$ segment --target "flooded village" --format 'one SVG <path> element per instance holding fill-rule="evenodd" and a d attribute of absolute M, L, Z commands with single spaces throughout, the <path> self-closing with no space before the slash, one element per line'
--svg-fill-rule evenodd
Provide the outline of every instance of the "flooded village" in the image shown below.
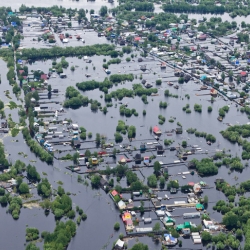
<path fill-rule="evenodd" d="M 0 139 L 0 196 L 2 224 L 6 227 L 0 227 L 4 249 L 94 249 L 206 249 L 249 249 L 250 231 L 249 195 L 250 187 L 249 174 L 250 144 L 249 74 L 250 66 L 249 25 L 245 17 L 226 11 L 217 15 L 192 13 L 187 11 L 169 10 L 176 4 L 147 2 L 139 3 L 108 1 L 96 2 L 64 1 L 57 7 L 58 1 L 35 7 L 29 1 L 24 5 L 0 8 L 0 48 L 1 64 L 0 83 L 1 88 L 0 109 L 1 120 Z M 7 241 L 10 230 L 15 241 Z M 220 10 L 216 3 L 215 10 Z"/>

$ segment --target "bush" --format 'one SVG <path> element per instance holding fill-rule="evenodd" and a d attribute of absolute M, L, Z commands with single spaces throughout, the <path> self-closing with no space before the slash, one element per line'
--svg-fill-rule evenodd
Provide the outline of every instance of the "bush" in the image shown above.
<path fill-rule="evenodd" d="M 117 221 L 114 225 L 114 230 L 117 231 L 120 229 L 120 223 L 118 222 Z"/>
<path fill-rule="evenodd" d="M 21 194 L 25 194 L 29 193 L 29 188 L 28 184 L 24 183 L 21 183 L 19 187 L 19 191 Z"/>
<path fill-rule="evenodd" d="M 156 85 L 158 85 L 158 86 L 162 84 L 162 80 L 161 79 L 157 79 L 156 81 Z"/>
<path fill-rule="evenodd" d="M 186 141 L 182 141 L 182 147 L 187 147 L 187 142 Z"/>
<path fill-rule="evenodd" d="M 39 237 L 39 230 L 35 228 L 26 228 L 26 241 L 30 241 L 37 240 Z"/>
<path fill-rule="evenodd" d="M 194 110 L 197 112 L 201 113 L 202 111 L 202 105 L 196 104 L 194 106 Z"/>

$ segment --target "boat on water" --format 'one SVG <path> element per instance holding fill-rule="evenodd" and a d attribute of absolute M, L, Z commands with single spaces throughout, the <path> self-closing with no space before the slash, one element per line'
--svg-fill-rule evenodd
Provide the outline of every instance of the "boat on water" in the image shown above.
<path fill-rule="evenodd" d="M 200 87 L 200 90 L 204 90 L 208 89 L 208 86 L 204 85 Z"/>
<path fill-rule="evenodd" d="M 104 70 L 106 74 L 110 74 L 112 72 L 108 69 L 104 69 Z"/>
<path fill-rule="evenodd" d="M 223 121 L 223 118 L 220 116 L 216 119 L 221 122 Z"/>

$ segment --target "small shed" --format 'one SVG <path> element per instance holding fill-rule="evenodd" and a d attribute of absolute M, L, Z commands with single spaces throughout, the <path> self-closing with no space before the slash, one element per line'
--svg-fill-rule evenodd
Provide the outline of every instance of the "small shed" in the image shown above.
<path fill-rule="evenodd" d="M 156 146 L 157 154 L 163 154 L 164 153 L 164 149 L 162 145 L 158 145 Z"/>
<path fill-rule="evenodd" d="M 176 127 L 176 134 L 182 134 L 183 132 L 183 131 L 182 127 L 178 127 L 177 129 Z"/>
<path fill-rule="evenodd" d="M 115 244 L 115 248 L 114 249 L 116 250 L 125 248 L 124 247 L 124 241 L 123 241 L 119 239 L 118 239 L 116 243 Z"/>

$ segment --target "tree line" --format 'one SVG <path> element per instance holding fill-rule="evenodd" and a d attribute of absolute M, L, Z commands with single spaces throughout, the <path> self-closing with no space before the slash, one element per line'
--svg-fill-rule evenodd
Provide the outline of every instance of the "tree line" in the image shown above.
<path fill-rule="evenodd" d="M 36 49 L 34 48 L 28 49 L 24 49 L 23 48 L 22 53 L 17 53 L 17 59 L 30 59 L 34 60 L 52 58 L 66 56 L 64 57 L 77 56 L 81 56 L 86 55 L 84 56 L 102 55 L 114 57 L 118 57 L 118 53 L 115 51 L 115 47 L 114 45 L 104 44 L 96 44 L 94 45 L 88 46 L 68 47 L 64 48 L 60 47 L 55 47 L 47 49 L 47 48 Z"/>

